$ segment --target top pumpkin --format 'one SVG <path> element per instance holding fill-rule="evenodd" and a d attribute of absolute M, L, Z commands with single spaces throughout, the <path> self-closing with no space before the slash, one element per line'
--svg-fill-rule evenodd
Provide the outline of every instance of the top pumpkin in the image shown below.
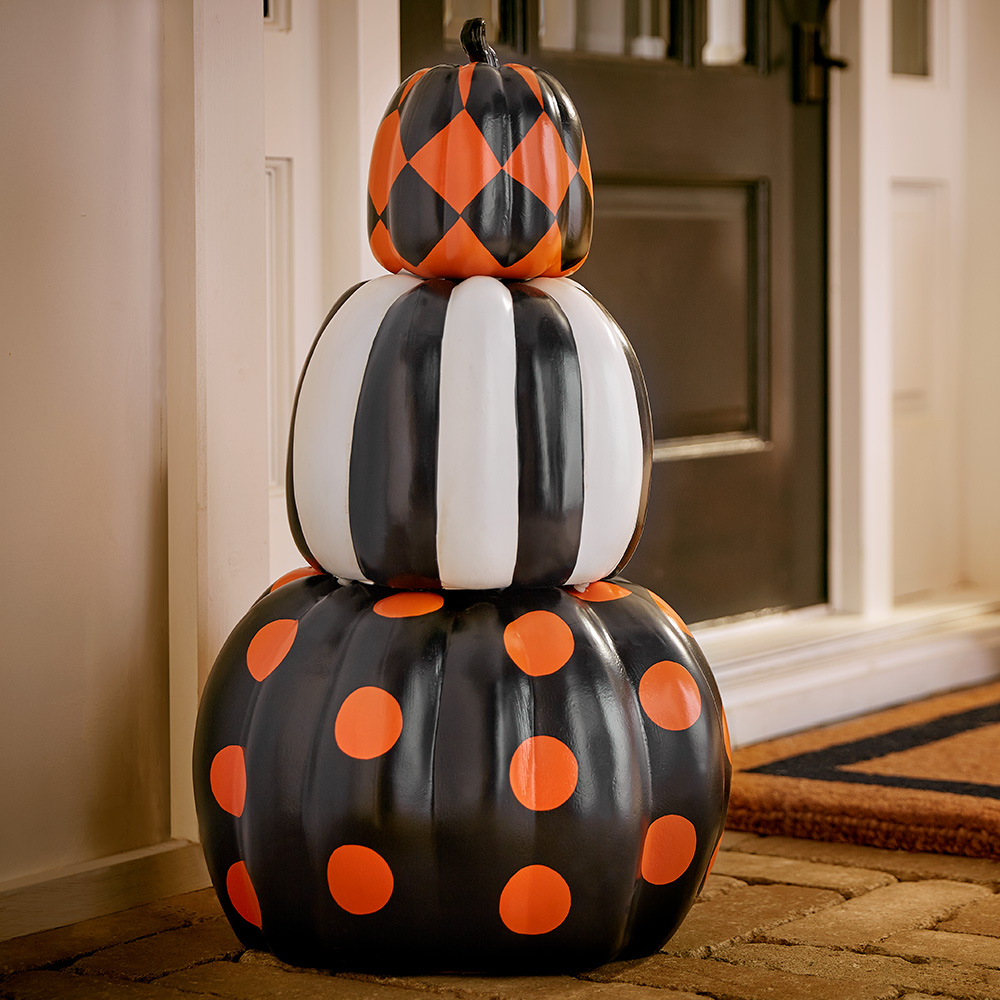
<path fill-rule="evenodd" d="M 588 254 L 592 230 L 593 184 L 584 136 L 577 111 L 562 86 L 548 73 L 516 64 L 500 66 L 495 51 L 486 43 L 483 19 L 466 21 L 461 41 L 472 61 L 464 66 L 441 65 L 416 72 L 400 85 L 390 102 L 375 139 L 369 174 L 368 225 L 371 248 L 379 263 L 393 273 L 404 269 L 423 277 L 467 278 L 476 274 L 515 280 L 568 275 L 580 267 Z"/>

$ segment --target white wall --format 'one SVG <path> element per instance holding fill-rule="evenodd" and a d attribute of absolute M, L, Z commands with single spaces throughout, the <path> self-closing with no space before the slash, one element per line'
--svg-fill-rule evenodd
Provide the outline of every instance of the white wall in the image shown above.
<path fill-rule="evenodd" d="M 159 77 L 159 0 L 1 0 L 0 5 L 0 303 L 0 418 L 2 422 L 0 632 L 3 637 L 0 706 L 0 881 L 164 840 L 167 823 L 167 652 L 165 475 L 162 441 Z"/>

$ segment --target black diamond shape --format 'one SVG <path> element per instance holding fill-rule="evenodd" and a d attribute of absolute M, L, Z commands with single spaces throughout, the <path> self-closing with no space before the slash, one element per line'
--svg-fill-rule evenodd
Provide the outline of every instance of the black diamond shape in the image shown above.
<path fill-rule="evenodd" d="M 399 107 L 404 89 L 408 83 L 408 79 L 397 87 L 386 107 L 386 109 L 382 117 L 383 120 Z"/>
<path fill-rule="evenodd" d="M 556 214 L 562 236 L 562 252 L 561 267 L 563 271 L 577 264 L 586 257 L 591 243 L 593 210 L 593 201 L 590 191 L 578 172 L 571 181 Z"/>
<path fill-rule="evenodd" d="M 458 66 L 439 66 L 427 71 L 413 87 L 405 100 L 400 119 L 400 142 L 408 160 L 446 126 L 463 109 L 458 83 Z M 419 92 L 419 99 L 411 103 L 410 96 L 415 92 Z"/>
<path fill-rule="evenodd" d="M 579 167 L 583 145 L 583 129 L 578 113 L 566 90 L 551 74 L 541 70 L 535 70 L 543 84 L 542 91 L 545 111 L 561 136 L 565 150 L 575 166 Z"/>
<path fill-rule="evenodd" d="M 502 170 L 479 193 L 462 212 L 462 217 L 500 266 L 510 266 L 527 255 L 551 226 L 555 217 L 548 207 L 527 188 Z"/>
<path fill-rule="evenodd" d="M 466 109 L 500 163 L 505 163 L 514 149 L 535 123 L 542 111 L 541 106 L 528 84 L 516 71 L 505 66 L 498 71 L 484 65 L 477 65 L 473 73 Z"/>
<path fill-rule="evenodd" d="M 458 218 L 458 214 L 408 163 L 400 172 L 390 190 L 386 208 L 381 216 L 391 232 L 394 247 L 401 257 L 412 266 L 418 266 Z"/>
<path fill-rule="evenodd" d="M 367 198 L 367 208 L 368 232 L 370 237 L 380 219 L 384 222 L 383 216 L 375 210 L 375 207 L 370 195 Z"/>

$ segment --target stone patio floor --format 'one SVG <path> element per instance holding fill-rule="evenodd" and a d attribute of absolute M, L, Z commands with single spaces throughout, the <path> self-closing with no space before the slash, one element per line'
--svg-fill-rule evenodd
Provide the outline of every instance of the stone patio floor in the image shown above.
<path fill-rule="evenodd" d="M 487 978 L 471 976 L 377 977 L 291 969 L 265 954 L 245 951 L 230 930 L 211 888 L 57 929 L 0 942 L 0 997 L 21 1000 L 60 998 L 87 1000 L 190 1000 L 201 997 L 241 1000 L 419 1000 L 420 996 L 500 1000 L 866 1000 L 949 998 L 1000 998 L 1000 862 L 902 852 L 728 832 L 702 895 L 665 951 L 646 959 L 611 964 L 577 977 Z"/>

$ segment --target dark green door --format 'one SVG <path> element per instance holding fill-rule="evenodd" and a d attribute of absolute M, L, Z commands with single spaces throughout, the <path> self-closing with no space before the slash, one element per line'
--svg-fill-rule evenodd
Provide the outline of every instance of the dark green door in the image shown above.
<path fill-rule="evenodd" d="M 650 508 L 642 541 L 625 575 L 657 591 L 690 621 L 815 604 L 826 600 L 826 107 L 792 102 L 791 61 L 792 20 L 813 20 L 820 0 L 744 0 L 742 20 L 726 0 L 531 0 L 504 2 L 401 0 L 402 74 L 441 62 L 465 62 L 456 37 L 465 16 L 484 16 L 501 60 L 544 67 L 564 84 L 581 114 L 595 180 L 595 222 L 591 256 L 575 276 L 613 313 L 636 349 L 650 393 L 656 439 Z"/>

